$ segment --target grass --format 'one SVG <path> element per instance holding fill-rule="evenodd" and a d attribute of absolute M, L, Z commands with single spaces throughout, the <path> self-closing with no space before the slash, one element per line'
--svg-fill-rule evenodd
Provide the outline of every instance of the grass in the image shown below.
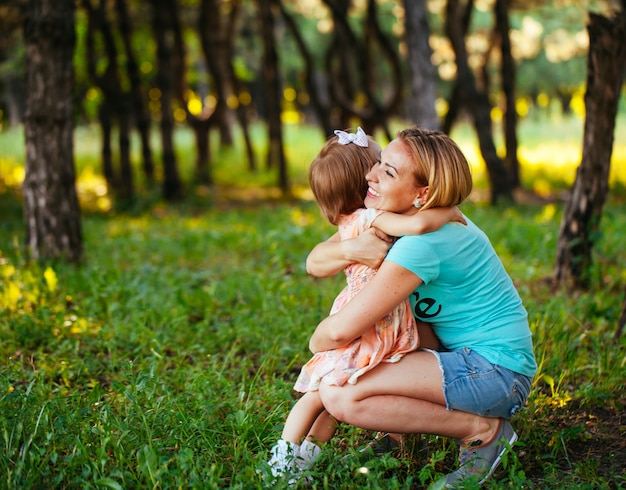
<path fill-rule="evenodd" d="M 264 463 L 295 396 L 291 387 L 303 362 L 308 359 L 307 340 L 314 326 L 325 315 L 344 280 L 340 277 L 321 280 L 308 277 L 303 265 L 308 250 L 331 232 L 312 201 L 306 200 L 304 163 L 294 166 L 293 180 L 301 183 L 300 198 L 291 201 L 260 198 L 234 201 L 224 188 L 247 179 L 235 149 L 220 152 L 215 171 L 221 185 L 218 193 L 189 188 L 188 201 L 168 207 L 145 195 L 131 212 L 104 211 L 99 179 L 88 162 L 95 162 L 91 130 L 84 130 L 76 161 L 83 179 L 85 262 L 80 268 L 61 263 L 29 264 L 21 257 L 22 227 L 21 208 L 11 176 L 20 174 L 8 153 L 1 156 L 0 221 L 0 478 L 1 488 L 263 488 Z M 544 279 L 551 274 L 562 208 L 560 201 L 495 209 L 477 201 L 464 204 L 464 211 L 487 232 L 519 288 L 528 310 L 540 367 L 528 405 L 513 421 L 521 439 L 487 488 L 626 488 L 624 436 L 626 336 L 616 341 L 613 337 L 624 297 L 626 222 L 623 187 L 616 183 L 601 223 L 603 233 L 595 249 L 592 288 L 587 292 L 552 290 Z M 408 454 L 356 463 L 335 457 L 338 453 L 352 455 L 369 437 L 369 433 L 343 426 L 314 474 L 316 488 L 425 488 L 454 465 L 455 443 L 429 436 L 430 459 L 418 462 Z M 308 161 L 321 141 L 311 130 L 288 133 L 291 154 Z M 271 172 L 260 171 L 247 186 L 270 185 Z M 550 188 L 566 188 L 566 182 L 550 177 Z"/>

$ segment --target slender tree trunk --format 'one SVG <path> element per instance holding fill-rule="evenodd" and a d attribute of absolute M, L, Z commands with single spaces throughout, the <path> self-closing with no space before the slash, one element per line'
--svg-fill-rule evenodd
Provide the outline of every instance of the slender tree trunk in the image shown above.
<path fill-rule="evenodd" d="M 151 0 L 152 12 L 152 25 L 157 47 L 157 62 L 158 66 L 156 77 L 157 85 L 161 93 L 161 114 L 160 129 L 162 149 L 163 171 L 163 194 L 166 200 L 174 201 L 182 198 L 183 191 L 174 150 L 173 134 L 174 130 L 173 108 L 174 92 L 172 77 L 172 71 L 174 67 L 172 63 L 172 48 L 168 42 L 167 29 L 168 23 L 167 12 L 159 0 Z"/>
<path fill-rule="evenodd" d="M 227 19 L 220 7 L 222 0 L 202 0 L 199 19 L 199 33 L 203 50 L 203 54 L 213 83 L 216 100 L 215 109 L 210 118 L 214 119 L 220 131 L 221 143 L 231 147 L 233 140 L 228 120 L 228 107 L 226 103 L 227 96 L 228 58 L 230 52 L 229 45 L 230 41 L 227 37 L 230 33 L 225 29 L 224 24 Z"/>
<path fill-rule="evenodd" d="M 129 16 L 125 0 L 116 0 L 116 9 L 118 17 L 120 34 L 123 42 L 126 59 L 126 67 L 131 88 L 131 94 L 133 111 L 135 118 L 135 123 L 140 137 L 142 158 L 142 166 L 144 174 L 149 183 L 154 182 L 154 165 L 150 141 L 150 116 L 145 106 L 138 65 L 136 59 L 132 46 L 132 30 Z"/>
<path fill-rule="evenodd" d="M 281 117 L 281 103 L 282 99 L 278 56 L 274 35 L 275 25 L 274 16 L 272 12 L 271 0 L 258 0 L 259 11 L 263 43 L 263 79 L 265 90 L 265 94 L 268 128 L 269 126 L 269 137 L 268 166 L 272 166 L 274 162 L 278 164 L 279 177 L 278 184 L 283 193 L 289 193 L 289 186 L 283 140 Z"/>
<path fill-rule="evenodd" d="M 312 54 L 307 47 L 299 27 L 293 18 L 286 10 L 283 2 L 276 1 L 286 24 L 293 36 L 301 56 L 305 64 L 305 80 L 310 99 L 311 104 L 323 131 L 325 137 L 332 135 L 333 127 L 331 121 L 329 105 L 323 101 L 318 84 L 315 79 L 315 66 Z"/>
<path fill-rule="evenodd" d="M 130 117 L 132 110 L 131 98 L 130 94 L 120 93 L 116 101 L 116 105 L 118 120 L 118 136 L 120 155 L 120 174 L 119 197 L 129 203 L 134 197 L 134 182 L 131 155 L 130 134 L 131 130 Z"/>
<path fill-rule="evenodd" d="M 491 203 L 494 204 L 501 201 L 513 202 L 513 192 L 512 180 L 509 173 L 497 153 L 492 133 L 491 107 L 486 93 L 477 89 L 475 78 L 468 64 L 467 53 L 462 33 L 462 26 L 459 16 L 458 0 L 448 0 L 446 10 L 446 31 L 452 44 L 456 58 L 458 83 L 461 91 L 464 106 L 468 108 L 473 118 L 474 124 L 478 137 L 480 149 L 488 171 L 491 193 Z"/>
<path fill-rule="evenodd" d="M 436 91 L 436 70 L 431 60 L 432 50 L 429 44 L 430 29 L 428 23 L 426 4 L 426 0 L 404 0 L 405 14 L 405 30 L 408 49 L 408 58 L 411 92 L 408 102 L 409 112 L 407 116 L 419 126 L 438 130 L 440 123 L 435 109 Z"/>
<path fill-rule="evenodd" d="M 74 0 L 29 0 L 24 26 L 27 98 L 25 119 L 26 165 L 23 191 L 27 249 L 34 259 L 66 259 L 73 262 L 80 262 L 83 251 L 79 204 L 75 187 L 75 173 L 73 155 L 73 52 L 75 43 Z"/>
<path fill-rule="evenodd" d="M 112 146 L 111 142 L 112 136 L 112 126 L 110 105 L 105 101 L 98 107 L 98 118 L 102 134 L 101 151 L 102 169 L 109 191 L 112 192 L 117 188 L 117 180 L 112 159 Z"/>
<path fill-rule="evenodd" d="M 442 131 L 449 135 L 451 132 L 453 127 L 463 108 L 463 97 L 460 78 L 459 80 L 458 76 L 454 83 L 448 102 L 448 109 L 445 115 L 442 125 Z M 468 0 L 461 19 L 461 31 L 459 35 L 463 40 L 467 33 L 471 19 L 474 6 L 474 0 Z"/>
<path fill-rule="evenodd" d="M 374 132 L 375 128 L 380 127 L 385 133 L 388 140 L 394 139 L 387 122 L 391 114 L 397 113 L 402 101 L 403 77 L 400 61 L 395 46 L 392 45 L 380 26 L 376 0 L 369 0 L 368 4 L 365 34 L 365 51 L 362 83 L 365 88 L 365 93 L 369 100 L 371 109 L 364 114 L 363 121 L 370 133 Z M 378 74 L 375 67 L 379 61 L 385 60 L 389 66 L 391 72 L 389 93 L 385 99 L 378 100 L 376 93 L 380 84 L 376 78 Z M 374 49 L 377 43 L 378 50 Z"/>
<path fill-rule="evenodd" d="M 100 108 L 99 116 L 103 134 L 102 149 L 103 171 L 110 189 L 119 198 L 127 202 L 133 198 L 134 188 L 130 151 L 130 117 L 131 109 L 128 105 L 128 95 L 123 92 L 118 65 L 118 53 L 111 25 L 107 18 L 106 1 L 100 0 L 97 8 L 93 7 L 90 0 L 82 0 L 88 15 L 87 43 L 88 71 L 91 77 L 102 92 L 104 100 Z M 96 67 L 97 63 L 94 42 L 96 31 L 100 32 L 106 57 L 106 67 L 103 74 L 99 75 Z M 118 124 L 118 134 L 120 172 L 116 175 L 113 164 L 111 147 L 111 132 L 114 118 Z"/>
<path fill-rule="evenodd" d="M 228 51 L 226 58 L 228 62 L 227 68 L 232 86 L 232 92 L 237 96 L 238 100 L 236 111 L 236 117 L 243 133 L 248 161 L 248 167 L 250 171 L 255 171 L 257 167 L 253 146 L 249 131 L 247 112 L 246 105 L 242 103 L 242 98 L 241 96 L 243 91 L 233 63 L 234 58 L 233 51 L 233 44 L 236 21 L 241 5 L 241 0 L 235 0 L 232 5 L 227 29 Z"/>
<path fill-rule="evenodd" d="M 606 200 L 617 109 L 626 66 L 626 13 L 622 13 L 611 19 L 590 13 L 588 29 L 590 42 L 587 69 L 587 87 L 585 95 L 586 114 L 583 141 L 582 158 L 573 187 L 571 197 L 564 212 L 559 235 L 554 276 L 557 284 L 573 283 L 574 287 L 586 288 L 589 284 L 589 268 L 592 262 L 592 250 Z"/>
<path fill-rule="evenodd" d="M 617 328 L 614 336 L 615 340 L 619 340 L 623 332 L 626 325 L 626 291 L 625 289 L 624 302 L 623 300 L 622 310 L 620 318 L 618 322 Z"/>
<path fill-rule="evenodd" d="M 516 69 L 511 50 L 511 44 L 509 36 L 510 27 L 509 22 L 509 0 L 495 0 L 496 28 L 500 37 L 501 57 L 501 68 L 502 90 L 505 98 L 504 125 L 504 136 L 506 152 L 505 160 L 505 164 L 509 171 L 512 179 L 512 184 L 514 188 L 520 187 L 521 183 L 519 161 L 517 155 L 518 143 L 517 132 L 516 92 L 515 87 Z"/>
<path fill-rule="evenodd" d="M 193 114 L 189 109 L 185 94 L 187 86 L 186 73 L 186 54 L 179 12 L 176 0 L 161 1 L 162 7 L 167 12 L 164 21 L 168 23 L 163 27 L 171 34 L 172 46 L 170 51 L 172 68 L 171 73 L 173 80 L 174 93 L 179 102 L 186 112 L 187 121 L 194 133 L 196 145 L 196 157 L 195 174 L 197 183 L 208 185 L 213 184 L 210 168 L 210 145 L 209 132 L 215 112 L 211 114 L 207 107 L 200 115 Z M 197 28 L 201 31 L 213 28 L 210 24 L 207 14 L 207 2 L 203 0 Z M 205 36 L 201 34 L 203 52 L 207 48 Z M 220 95 L 217 91 L 218 105 L 224 104 L 219 101 Z M 213 15 L 219 15 L 214 12 Z"/>

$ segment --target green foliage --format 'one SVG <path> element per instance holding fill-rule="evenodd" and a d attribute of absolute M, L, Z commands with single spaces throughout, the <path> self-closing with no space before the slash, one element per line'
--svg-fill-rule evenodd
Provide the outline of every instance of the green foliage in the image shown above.
<path fill-rule="evenodd" d="M 20 252 L 24 225 L 12 175 L 19 174 L 19 156 L 6 152 L 0 161 L 0 206 L 3 218 L 0 225 L 0 484 L 4 488 L 265 488 L 266 458 L 296 397 L 291 387 L 301 366 L 308 358 L 307 339 L 343 285 L 343 277 L 319 280 L 307 276 L 303 263 L 310 248 L 333 232 L 310 200 L 225 200 L 211 193 L 196 192 L 184 203 L 167 207 L 148 198 L 127 214 L 89 212 L 84 215 L 85 262 L 80 268 L 61 263 L 39 264 L 26 262 Z M 623 299 L 626 216 L 623 211 L 623 191 L 614 187 L 600 225 L 589 292 L 554 291 L 546 279 L 551 274 L 562 209 L 561 202 L 492 208 L 478 202 L 466 203 L 462 210 L 486 231 L 518 287 L 528 310 L 540 367 L 527 408 L 513 419 L 521 439 L 486 488 L 618 488 L 626 483 L 623 464 L 624 450 L 614 442 L 623 440 L 624 382 L 626 339 L 612 339 Z M 358 450 L 371 438 L 369 432 L 343 426 L 312 473 L 315 488 L 426 488 L 455 466 L 456 444 L 444 438 L 426 437 L 431 452 L 425 461 L 407 455 L 364 458 Z M 262 185 L 265 171 L 249 179 L 237 148 L 221 151 L 216 161 L 217 193 L 230 188 Z M 294 181 L 305 188 L 307 166 L 323 139 L 311 129 L 287 132 Z M 97 150 L 87 128 L 79 130 L 79 176 L 88 174 Z M 281 480 L 275 488 L 287 488 Z"/>
<path fill-rule="evenodd" d="M 3 364 L 0 373 L 0 440 L 4 449 L 0 461 L 1 484 L 9 488 L 51 487 L 166 488 L 261 488 L 267 450 L 277 436 L 294 397 L 291 387 L 301 364 L 308 358 L 306 343 L 311 330 L 326 313 L 343 279 L 317 280 L 307 276 L 303 265 L 307 251 L 330 232 L 313 204 L 302 202 L 237 209 L 208 208 L 198 215 L 182 206 L 150 211 L 139 216 L 105 219 L 95 216 L 84 220 L 87 258 L 82 268 L 58 264 L 43 266 L 24 262 L 6 236 L 1 240 L 2 307 L 0 325 Z M 515 417 L 524 444 L 508 460 L 489 488 L 508 482 L 516 487 L 530 485 L 525 468 L 545 459 L 543 474 L 561 489 L 582 481 L 609 485 L 612 477 L 599 473 L 592 460 L 577 460 L 553 477 L 550 466 L 568 456 L 567 446 L 590 437 L 584 424 L 562 428 L 551 425 L 552 418 L 575 403 L 591 406 L 621 404 L 618 388 L 623 387 L 624 345 L 611 340 L 622 297 L 618 243 L 623 243 L 626 216 L 609 207 L 611 236 L 602 250 L 608 260 L 599 263 L 593 291 L 571 297 L 564 291 L 550 294 L 540 278 L 550 270 L 559 213 L 546 220 L 540 208 L 528 206 L 503 210 L 468 203 L 463 210 L 487 231 L 519 286 L 528 308 L 541 367 L 527 410 Z M 338 452 L 353 455 L 368 435 L 354 428 L 343 428 L 312 475 L 320 488 L 362 488 L 420 488 L 438 479 L 454 462 L 455 446 L 432 437 L 430 459 L 422 466 L 405 457 L 372 459 L 355 466 L 335 457 Z"/>

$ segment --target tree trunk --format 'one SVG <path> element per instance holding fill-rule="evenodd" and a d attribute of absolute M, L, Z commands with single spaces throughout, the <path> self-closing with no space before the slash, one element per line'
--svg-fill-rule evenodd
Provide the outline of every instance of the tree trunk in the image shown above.
<path fill-rule="evenodd" d="M 298 25 L 293 18 L 287 11 L 282 1 L 275 1 L 281 12 L 283 18 L 287 26 L 295 39 L 298 49 L 305 65 L 305 82 L 309 95 L 311 104 L 326 138 L 332 135 L 333 129 L 331 120 L 329 104 L 324 102 L 320 92 L 319 86 L 316 82 L 315 77 L 315 65 L 311 51 L 307 47 L 304 38 Z"/>
<path fill-rule="evenodd" d="M 180 17 L 176 0 L 169 0 L 165 2 L 161 0 L 162 7 L 166 12 L 164 29 L 171 35 L 172 45 L 170 52 L 172 68 L 171 75 L 173 79 L 174 93 L 179 103 L 185 110 L 187 121 L 193 131 L 196 144 L 196 156 L 195 175 L 197 184 L 212 185 L 213 181 L 210 166 L 210 145 L 209 132 L 215 112 L 211 113 L 206 106 L 200 114 L 196 115 L 190 112 L 185 95 L 187 87 L 186 64 L 186 54 Z M 207 45 L 206 36 L 201 33 L 215 27 L 210 25 L 208 12 L 210 8 L 206 0 L 202 2 L 198 20 L 198 29 L 200 33 L 203 52 L 210 49 Z M 224 105 L 220 100 L 219 90 L 215 95 L 218 100 L 217 105 Z"/>
<path fill-rule="evenodd" d="M 445 115 L 442 125 L 442 131 L 449 135 L 451 132 L 453 127 L 463 108 L 463 103 L 461 83 L 458 77 L 455 81 L 448 100 L 448 109 Z M 465 6 L 460 25 L 461 29 L 459 36 L 464 39 L 468 31 L 474 5 L 474 0 L 468 0 Z"/>
<path fill-rule="evenodd" d="M 608 182 L 611 156 L 614 138 L 615 121 L 626 64 L 626 12 L 611 19 L 590 13 L 588 29 L 590 41 L 588 59 L 587 87 L 585 95 L 586 114 L 583 141 L 582 158 L 573 187 L 571 197 L 564 211 L 557 247 L 557 255 L 554 275 L 557 284 L 572 283 L 574 287 L 586 288 L 589 284 L 589 268 L 592 262 L 592 250 L 599 226 L 608 190 Z"/>
<path fill-rule="evenodd" d="M 87 42 L 87 58 L 88 71 L 95 84 L 102 90 L 104 100 L 101 105 L 99 114 L 103 135 L 102 151 L 103 165 L 103 171 L 110 190 L 119 198 L 126 202 L 132 200 L 134 193 L 133 177 L 130 153 L 130 117 L 131 109 L 128 103 L 129 97 L 122 88 L 120 72 L 118 66 L 118 53 L 111 25 L 107 18 L 106 4 L 105 0 L 100 0 L 98 7 L 94 8 L 89 0 L 82 0 L 88 15 Z M 114 118 L 118 123 L 118 133 L 120 173 L 116 174 L 113 166 L 111 146 L 111 131 Z M 94 41 L 98 29 L 100 33 L 106 57 L 106 68 L 101 76 L 97 71 L 97 58 Z"/>
<path fill-rule="evenodd" d="M 486 93 L 477 89 L 475 78 L 468 64 L 467 53 L 464 39 L 462 35 L 462 25 L 459 15 L 458 0 L 448 0 L 446 10 L 446 30 L 454 50 L 456 58 L 458 83 L 462 95 L 463 105 L 468 108 L 473 118 L 474 124 L 478 137 L 480 149 L 487 168 L 490 184 L 492 205 L 501 201 L 513 202 L 513 192 L 512 180 L 502 161 L 498 156 L 492 134 L 491 107 Z"/>
<path fill-rule="evenodd" d="M 436 72 L 431 60 L 432 50 L 429 44 L 430 31 L 427 17 L 426 0 L 404 0 L 405 14 L 405 30 L 408 49 L 408 64 L 409 68 L 411 93 L 408 102 L 409 113 L 408 117 L 419 126 L 438 130 L 440 123 L 435 109 L 436 91 Z"/>
<path fill-rule="evenodd" d="M 112 159 L 112 146 L 111 142 L 112 138 L 112 133 L 111 110 L 110 105 L 103 101 L 98 108 L 98 119 L 100 124 L 102 141 L 101 146 L 102 171 L 109 191 L 112 192 L 117 188 L 117 180 Z"/>
<path fill-rule="evenodd" d="M 23 191 L 27 249 L 34 259 L 63 259 L 79 263 L 83 254 L 80 212 L 75 186 L 75 173 L 73 155 L 73 53 L 75 42 L 74 19 L 75 9 L 73 0 L 30 0 L 27 8 L 24 27 L 27 94 L 25 124 L 26 156 L 25 175 Z"/>
<path fill-rule="evenodd" d="M 282 97 L 279 76 L 279 68 L 278 57 L 274 35 L 274 17 L 272 11 L 271 0 L 258 0 L 259 11 L 263 44 L 263 79 L 265 90 L 266 111 L 269 130 L 269 148 L 267 160 L 268 167 L 273 166 L 274 162 L 278 164 L 279 177 L 278 186 L 285 193 L 289 193 L 289 187 L 283 141 L 281 117 L 281 105 Z"/>
<path fill-rule="evenodd" d="M 397 112 L 402 101 L 403 77 L 401 65 L 396 48 L 391 43 L 380 26 L 376 0 L 368 0 L 367 21 L 365 33 L 365 51 L 362 83 L 365 89 L 365 93 L 370 102 L 370 110 L 365 113 L 363 118 L 364 126 L 371 134 L 378 126 L 384 131 L 388 140 L 394 139 L 387 122 L 391 115 Z M 376 94 L 381 84 L 377 79 L 377 70 L 378 62 L 384 60 L 388 63 L 391 72 L 389 93 L 385 99 L 378 100 Z M 378 50 L 374 49 L 376 41 Z"/>
<path fill-rule="evenodd" d="M 623 332 L 624 328 L 626 324 L 626 290 L 625 292 L 624 300 L 623 302 L 621 315 L 616 329 L 614 337 L 616 341 L 620 338 Z"/>
<path fill-rule="evenodd" d="M 203 54 L 213 83 L 216 100 L 215 108 L 211 117 L 219 128 L 221 141 L 223 145 L 232 146 L 233 140 L 228 120 L 227 91 L 228 67 L 228 57 L 231 53 L 229 45 L 232 41 L 227 37 L 231 33 L 223 26 L 228 19 L 223 12 L 222 4 L 224 0 L 202 0 L 199 19 L 199 33 L 203 50 Z"/>
<path fill-rule="evenodd" d="M 137 61 L 132 48 L 132 31 L 129 14 L 126 5 L 125 0 L 116 0 L 116 9 L 118 17 L 119 28 L 124 47 L 126 58 L 126 67 L 131 88 L 131 96 L 135 119 L 135 123 L 140 137 L 142 157 L 142 167 L 147 180 L 151 184 L 154 180 L 154 166 L 150 141 L 150 116 L 144 104 L 143 92 L 141 88 L 141 80 Z"/>
<path fill-rule="evenodd" d="M 516 93 L 515 89 L 516 71 L 515 62 L 512 55 L 509 34 L 510 29 L 509 20 L 509 0 L 496 0 L 495 4 L 496 28 L 500 39 L 501 59 L 501 69 L 502 89 L 505 100 L 504 123 L 504 136 L 506 152 L 505 163 L 512 179 L 512 184 L 514 188 L 520 187 L 521 183 L 519 163 L 517 152 L 518 147 L 517 132 Z"/>
<path fill-rule="evenodd" d="M 234 1 L 231 7 L 227 32 L 228 46 L 228 54 L 225 56 L 228 62 L 227 68 L 232 86 L 232 92 L 237 96 L 238 100 L 236 111 L 237 120 L 242 129 L 248 161 L 248 167 L 250 171 L 256 171 L 257 165 L 248 125 L 248 118 L 246 105 L 242 103 L 242 99 L 241 95 L 243 91 L 234 66 L 233 44 L 235 35 L 234 36 L 236 21 L 241 5 L 240 1 Z"/>
<path fill-rule="evenodd" d="M 172 61 L 172 46 L 170 46 L 166 32 L 168 21 L 166 17 L 167 13 L 159 0 L 151 0 L 152 12 L 152 26 L 157 46 L 157 70 L 156 79 L 157 85 L 161 92 L 161 114 L 160 129 L 162 149 L 163 171 L 163 195 L 166 200 L 173 201 L 181 199 L 183 193 L 174 150 L 173 134 L 174 130 L 173 108 L 174 92 L 172 77 L 172 71 L 174 67 Z"/>

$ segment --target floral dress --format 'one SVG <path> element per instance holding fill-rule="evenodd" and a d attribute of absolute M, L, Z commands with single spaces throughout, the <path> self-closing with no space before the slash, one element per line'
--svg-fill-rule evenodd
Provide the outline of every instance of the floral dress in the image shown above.
<path fill-rule="evenodd" d="M 398 362 L 406 352 L 417 350 L 419 344 L 416 325 L 408 298 L 360 336 L 345 347 L 316 353 L 303 367 L 294 387 L 297 392 L 317 391 L 321 380 L 330 385 L 355 384 L 358 377 L 370 370 L 381 362 Z M 331 314 L 338 312 L 364 287 L 375 274 L 376 270 L 360 264 L 352 264 L 344 269 L 348 284 L 336 298 L 331 309 Z M 339 234 L 342 240 L 355 237 L 370 227 L 375 218 L 383 212 L 373 209 L 360 209 L 349 215 L 342 216 L 338 226 Z"/>

